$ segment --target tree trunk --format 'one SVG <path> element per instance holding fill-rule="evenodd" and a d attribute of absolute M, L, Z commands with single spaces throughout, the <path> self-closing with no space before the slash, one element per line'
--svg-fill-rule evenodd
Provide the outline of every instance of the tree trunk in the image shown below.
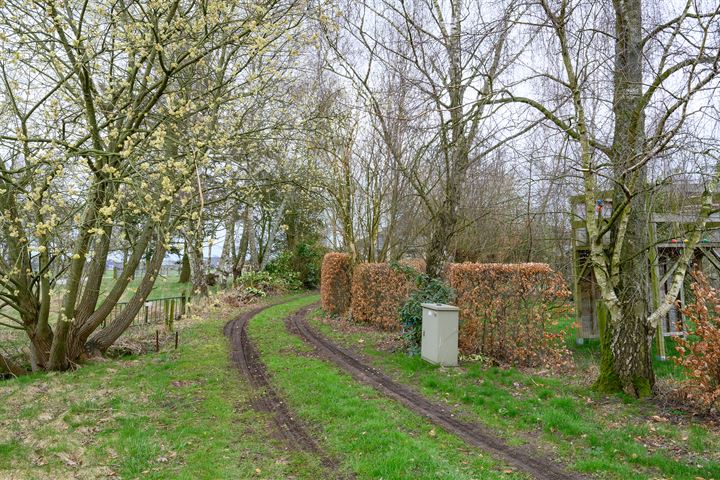
<path fill-rule="evenodd" d="M 273 247 L 276 241 L 284 215 L 287 201 L 284 197 L 279 207 L 275 213 L 275 215 L 271 223 L 269 232 L 268 241 L 263 259 L 258 269 L 262 271 L 266 267 L 270 260 Z"/>
<path fill-rule="evenodd" d="M 203 297 L 208 295 L 208 290 L 205 267 L 202 248 L 202 239 L 200 232 L 196 232 L 192 238 L 190 243 L 190 247 L 188 251 L 191 265 L 193 293 Z"/>
<path fill-rule="evenodd" d="M 437 215 L 440 217 L 434 220 L 429 247 L 426 256 L 426 273 L 433 278 L 440 278 L 442 276 L 448 256 L 447 247 L 452 237 L 452 232 L 456 226 L 457 218 L 453 212 L 445 212 Z"/>
<path fill-rule="evenodd" d="M 178 283 L 184 284 L 189 282 L 191 275 L 191 270 L 189 257 L 187 251 L 187 246 L 186 244 L 183 254 L 181 264 L 181 268 L 180 270 Z"/>
<path fill-rule="evenodd" d="M 477 127 L 478 117 L 471 121 L 464 115 L 466 86 L 463 77 L 463 63 L 461 39 L 461 2 L 454 0 L 450 3 L 451 9 L 450 34 L 447 40 L 448 73 L 449 123 L 448 127 L 443 127 L 443 142 L 444 154 L 448 163 L 444 187 L 442 203 L 433 215 L 432 230 L 429 247 L 426 256 L 426 273 L 432 277 L 440 278 L 449 259 L 448 247 L 457 227 L 458 221 L 458 209 L 460 202 L 460 191 L 466 180 L 469 163 L 469 147 Z"/>
<path fill-rule="evenodd" d="M 605 331 L 601 336 L 601 356 L 604 360 L 596 387 L 606 392 L 623 391 L 637 397 L 652 395 L 655 387 L 655 379 L 652 366 L 652 341 L 654 333 L 648 322 L 648 276 L 649 262 L 647 250 L 648 245 L 646 175 L 645 169 L 629 170 L 643 155 L 645 116 L 642 100 L 643 89 L 642 12 L 641 0 L 613 0 L 616 16 L 614 111 L 615 125 L 612 149 L 614 176 L 617 182 L 613 198 L 613 208 L 618 209 L 626 202 L 625 220 L 615 221 L 611 231 L 611 282 L 617 296 L 617 306 L 605 320 Z"/>
<path fill-rule="evenodd" d="M 83 274 L 86 264 L 86 256 L 92 236 L 89 230 L 95 225 L 98 210 L 103 206 L 107 184 L 98 172 L 94 187 L 90 193 L 88 202 L 75 244 L 61 313 L 56 325 L 48 362 L 48 369 L 61 371 L 69 368 L 67 356 L 67 339 L 72 324 L 75 320 L 77 300 L 79 294 Z"/>
<path fill-rule="evenodd" d="M 242 274 L 245 266 L 249 245 L 250 231 L 252 228 L 252 207 L 248 204 L 245 208 L 243 215 L 243 229 L 238 250 L 233 268 L 233 278 L 236 282 Z"/>
<path fill-rule="evenodd" d="M 220 259 L 218 265 L 218 270 L 220 274 L 220 284 L 226 286 L 228 279 L 232 272 L 232 267 L 235 263 L 233 256 L 234 252 L 235 234 L 235 225 L 238 220 L 238 211 L 234 207 L 225 222 L 225 235 Z"/>
<path fill-rule="evenodd" d="M 99 352 L 104 353 L 127 329 L 131 324 L 144 304 L 153 287 L 165 255 L 165 250 L 162 240 L 156 243 L 154 255 L 151 260 L 146 266 L 146 271 L 135 294 L 121 312 L 104 328 L 92 336 L 87 344 L 87 350 L 91 352 Z"/>

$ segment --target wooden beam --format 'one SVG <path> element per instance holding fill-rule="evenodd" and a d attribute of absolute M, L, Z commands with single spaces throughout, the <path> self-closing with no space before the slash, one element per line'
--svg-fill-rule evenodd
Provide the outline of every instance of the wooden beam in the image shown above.
<path fill-rule="evenodd" d="M 666 223 L 689 224 L 698 222 L 699 214 L 684 214 L 662 213 L 656 213 L 651 215 L 651 222 L 656 223 Z M 713 214 L 708 217 L 707 224 L 720 223 L 720 214 Z"/>
<path fill-rule="evenodd" d="M 699 250 L 708 260 L 716 269 L 720 271 L 720 256 L 714 249 L 710 249 L 702 247 L 700 247 Z"/>

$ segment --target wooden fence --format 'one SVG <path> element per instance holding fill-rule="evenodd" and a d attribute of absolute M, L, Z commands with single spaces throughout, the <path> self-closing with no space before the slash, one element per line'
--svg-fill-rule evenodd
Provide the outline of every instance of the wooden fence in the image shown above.
<path fill-rule="evenodd" d="M 143 306 L 133 320 L 130 326 L 140 326 L 154 324 L 170 324 L 186 313 L 189 299 L 185 294 L 180 296 L 146 300 Z M 114 320 L 122 311 L 127 306 L 128 302 L 118 302 L 113 309 L 112 313 L 108 316 L 108 320 Z M 105 326 L 105 321 L 102 325 Z"/>

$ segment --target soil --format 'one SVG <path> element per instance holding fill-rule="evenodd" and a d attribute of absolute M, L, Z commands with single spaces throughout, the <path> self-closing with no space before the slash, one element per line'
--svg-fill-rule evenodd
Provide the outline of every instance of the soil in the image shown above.
<path fill-rule="evenodd" d="M 224 334 L 231 342 L 231 360 L 249 382 L 253 389 L 255 395 L 252 404 L 257 411 L 270 413 L 276 435 L 286 449 L 293 449 L 305 451 L 319 458 L 325 468 L 332 471 L 337 471 L 339 465 L 330 456 L 323 452 L 311 433 L 297 419 L 283 399 L 271 385 L 270 377 L 265 366 L 260 359 L 259 353 L 248 337 L 247 330 L 247 325 L 251 319 L 265 309 L 274 305 L 269 305 L 251 309 L 225 325 Z"/>
<path fill-rule="evenodd" d="M 569 472 L 561 465 L 528 446 L 514 447 L 508 445 L 482 425 L 462 421 L 446 408 L 431 401 L 407 387 L 399 384 L 386 375 L 364 363 L 357 354 L 341 348 L 321 334 L 311 328 L 307 322 L 306 317 L 310 309 L 304 309 L 286 318 L 286 326 L 289 331 L 315 347 L 319 355 L 331 361 L 347 372 L 357 380 L 372 387 L 381 393 L 395 400 L 449 432 L 458 436 L 468 443 L 489 453 L 516 469 L 541 480 L 586 479 L 577 473 Z"/>

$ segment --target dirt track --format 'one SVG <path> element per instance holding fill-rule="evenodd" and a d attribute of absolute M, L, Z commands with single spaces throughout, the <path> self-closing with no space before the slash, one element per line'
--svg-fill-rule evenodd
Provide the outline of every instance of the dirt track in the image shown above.
<path fill-rule="evenodd" d="M 452 413 L 405 386 L 399 384 L 387 376 L 363 363 L 356 355 L 339 347 L 322 335 L 309 327 L 306 318 L 309 309 L 303 309 L 287 318 L 286 325 L 289 331 L 297 335 L 316 348 L 319 354 L 336 364 L 356 379 L 392 398 L 449 432 L 463 439 L 469 444 L 478 447 L 519 470 L 541 480 L 581 479 L 586 477 L 567 471 L 560 465 L 528 447 L 512 447 L 482 426 L 457 420 Z"/>
<path fill-rule="evenodd" d="M 317 456 L 328 470 L 337 470 L 337 463 L 321 450 L 311 435 L 294 416 L 278 393 L 272 388 L 266 368 L 259 358 L 259 353 L 249 339 L 247 333 L 247 325 L 251 318 L 273 305 L 256 308 L 227 323 L 224 328 L 224 334 L 230 340 L 231 348 L 231 359 L 233 363 L 248 380 L 255 391 L 253 406 L 257 410 L 270 413 L 278 436 L 286 449 L 302 450 Z"/>

